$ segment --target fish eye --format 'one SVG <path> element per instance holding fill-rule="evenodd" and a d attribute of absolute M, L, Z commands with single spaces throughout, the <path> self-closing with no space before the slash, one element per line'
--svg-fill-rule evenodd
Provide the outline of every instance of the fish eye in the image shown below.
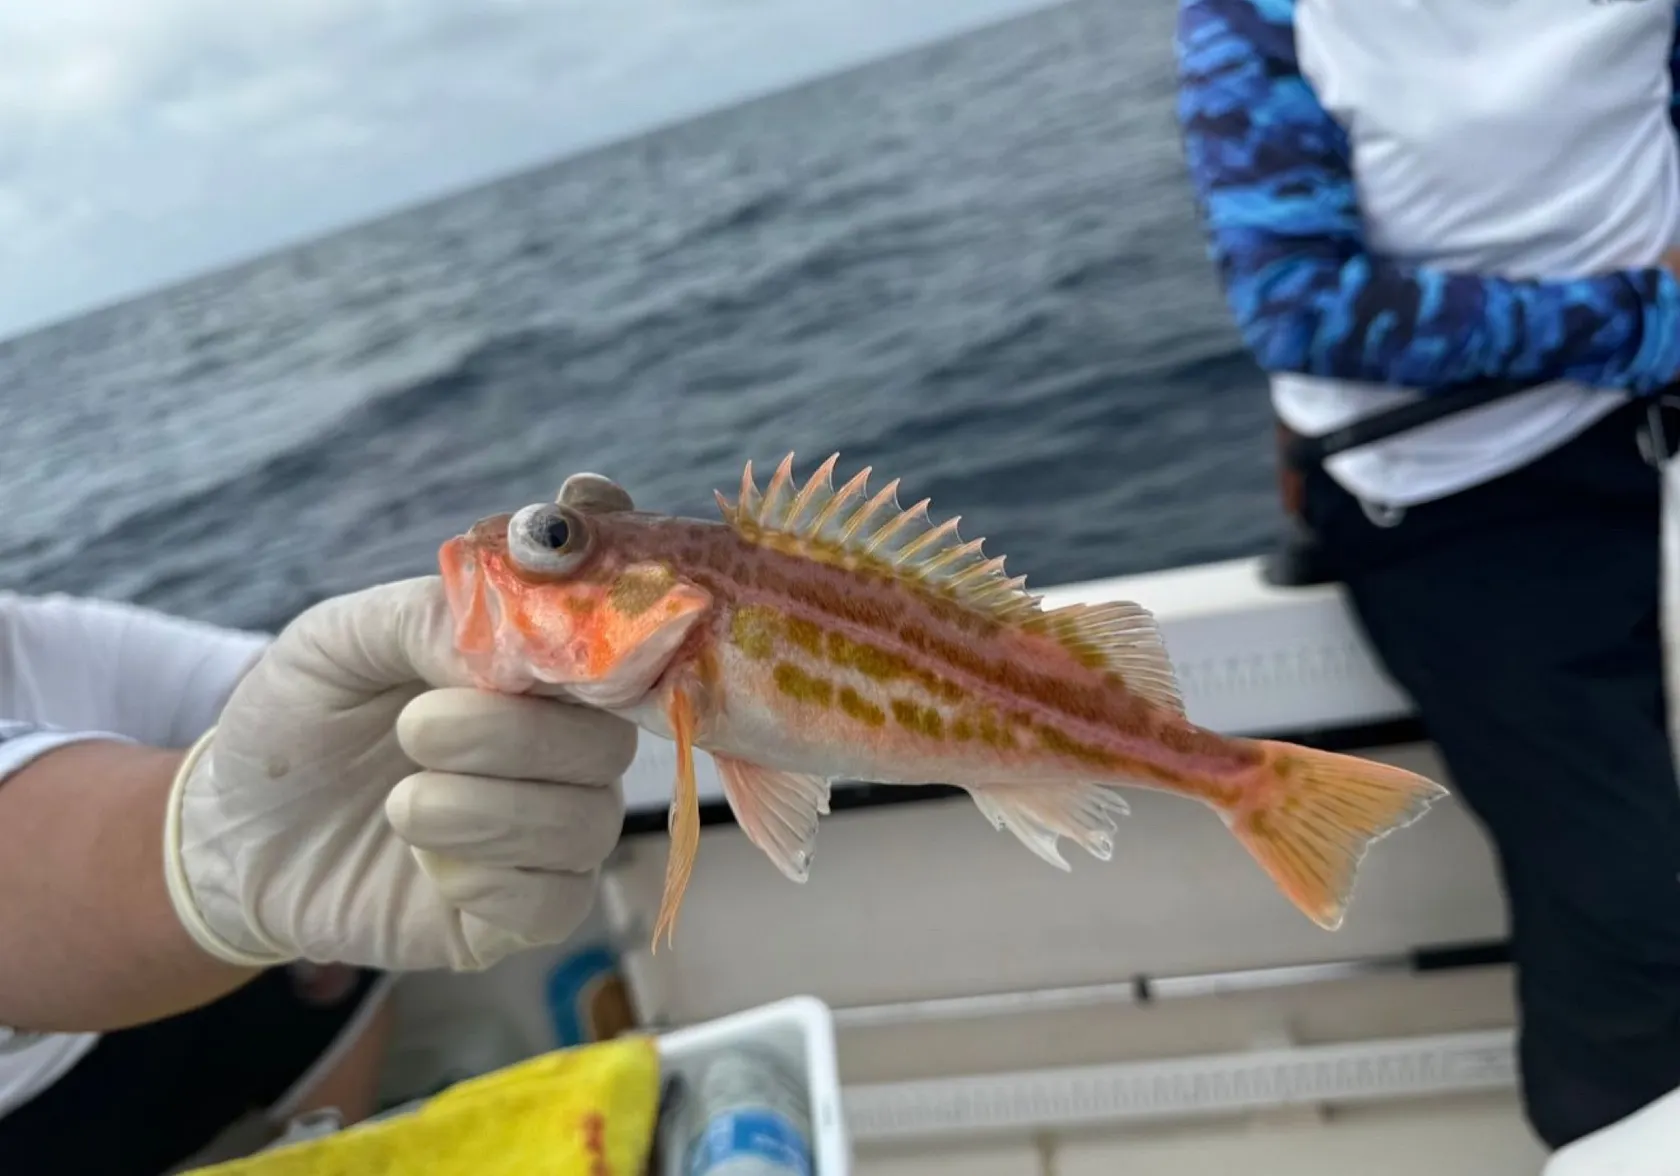
<path fill-rule="evenodd" d="M 570 528 L 565 516 L 557 512 L 549 512 L 537 523 L 542 543 L 551 550 L 562 552 L 567 549 L 570 537 Z"/>
<path fill-rule="evenodd" d="M 563 574 L 577 567 L 589 550 L 589 533 L 586 522 L 572 509 L 553 503 L 538 503 L 521 508 L 509 519 L 507 537 L 508 551 L 514 562 L 527 571 L 542 574 Z"/>

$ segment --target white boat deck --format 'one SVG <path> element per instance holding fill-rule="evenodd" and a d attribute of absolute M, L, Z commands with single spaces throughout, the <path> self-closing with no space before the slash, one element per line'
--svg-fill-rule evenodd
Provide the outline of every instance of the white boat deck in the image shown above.
<path fill-rule="evenodd" d="M 1347 1111 L 1328 1121 L 1223 1123 L 1136 1132 L 1129 1136 L 1065 1136 L 994 1144 L 954 1145 L 919 1152 L 859 1150 L 857 1171 L 868 1176 L 959 1176 L 1204 1176 L 1239 1172 L 1247 1176 L 1420 1176 L 1529 1176 L 1540 1171 L 1545 1155 L 1526 1134 L 1512 1098 L 1495 1097 Z"/>

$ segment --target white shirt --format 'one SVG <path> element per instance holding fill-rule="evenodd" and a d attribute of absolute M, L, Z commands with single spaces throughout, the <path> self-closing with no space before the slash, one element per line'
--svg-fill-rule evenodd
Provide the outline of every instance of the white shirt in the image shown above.
<path fill-rule="evenodd" d="M 1540 380 L 1565 370 L 1591 378 L 1556 379 L 1511 398 L 1330 459 L 1326 469 L 1367 502 L 1401 506 L 1436 498 L 1505 473 L 1566 442 L 1629 398 L 1680 375 L 1675 353 L 1680 291 L 1668 277 L 1642 303 L 1617 271 L 1652 267 L 1680 237 L 1680 156 L 1670 109 L 1677 6 L 1668 0 L 1184 0 L 1180 19 L 1181 100 L 1194 184 L 1208 218 L 1236 316 L 1271 379 L 1274 410 L 1295 432 L 1315 436 L 1418 395 L 1408 390 L 1482 379 Z M 1402 272 L 1360 269 L 1368 257 L 1483 279 L 1546 279 L 1547 288 L 1407 286 Z M 1608 329 L 1581 329 L 1582 315 Z"/>
<path fill-rule="evenodd" d="M 6 778 L 47 751 L 78 740 L 119 738 L 158 747 L 186 747 L 214 723 L 231 691 L 270 639 L 266 636 L 217 628 L 118 603 L 62 597 L 26 597 L 0 592 L 0 791 Z M 0 1028 L 0 1117 L 51 1085 L 94 1046 L 96 1033 L 24 1035 Z"/>

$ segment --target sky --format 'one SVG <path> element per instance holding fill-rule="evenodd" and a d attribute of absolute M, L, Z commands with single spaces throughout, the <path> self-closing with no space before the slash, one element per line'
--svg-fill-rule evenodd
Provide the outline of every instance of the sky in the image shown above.
<path fill-rule="evenodd" d="M 46 0 L 0 6 L 0 338 L 586 147 L 1035 8 L 1047 0 L 284 0 L 258 5 L 211 0 Z"/>

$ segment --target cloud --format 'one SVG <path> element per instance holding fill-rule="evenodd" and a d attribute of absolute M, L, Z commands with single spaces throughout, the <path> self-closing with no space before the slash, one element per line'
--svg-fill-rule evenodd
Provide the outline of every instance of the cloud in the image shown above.
<path fill-rule="evenodd" d="M 211 0 L 54 0 L 0 7 L 0 336 L 586 146 L 1034 7 L 1046 0 L 588 0 L 290 0 L 266 6 Z"/>

